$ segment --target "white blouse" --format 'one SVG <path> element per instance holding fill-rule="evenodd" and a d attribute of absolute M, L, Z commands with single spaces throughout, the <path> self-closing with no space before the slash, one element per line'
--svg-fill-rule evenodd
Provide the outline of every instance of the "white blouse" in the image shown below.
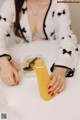
<path fill-rule="evenodd" d="M 75 69 L 77 65 L 79 53 L 79 49 L 78 49 L 76 36 L 73 33 L 70 27 L 71 26 L 71 22 L 70 17 L 68 5 L 65 3 L 57 3 L 57 0 L 50 0 L 50 3 L 47 11 L 44 18 L 43 25 L 43 31 L 45 38 L 45 40 L 59 40 L 59 46 L 58 51 L 55 62 L 52 66 L 51 69 L 52 72 L 55 66 L 56 67 L 62 67 L 69 68 L 69 71 L 67 75 L 65 76 L 73 76 Z M 0 57 L 5 56 L 10 56 L 9 52 L 6 48 L 6 42 L 7 40 L 10 36 L 13 29 L 15 20 L 16 20 L 16 16 L 14 0 L 6 0 L 1 8 L 0 13 Z M 25 0 L 23 6 L 22 5 L 21 16 L 20 23 L 21 29 L 26 39 L 26 42 L 32 42 L 32 35 L 29 23 L 28 15 L 27 13 L 26 0 Z M 22 38 L 16 36 L 16 40 L 19 42 L 24 41 Z"/>

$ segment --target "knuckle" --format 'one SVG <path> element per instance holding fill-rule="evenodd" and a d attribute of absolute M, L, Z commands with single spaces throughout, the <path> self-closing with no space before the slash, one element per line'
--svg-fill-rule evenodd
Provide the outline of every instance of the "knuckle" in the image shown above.
<path fill-rule="evenodd" d="M 17 74 L 17 72 L 14 68 L 14 72 L 13 70 L 14 74 Z"/>

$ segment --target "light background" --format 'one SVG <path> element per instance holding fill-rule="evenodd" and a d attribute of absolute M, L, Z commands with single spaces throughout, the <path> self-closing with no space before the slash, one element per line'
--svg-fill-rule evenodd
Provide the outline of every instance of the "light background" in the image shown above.
<path fill-rule="evenodd" d="M 73 31 L 76 35 L 78 39 L 78 43 L 80 43 L 80 3 L 69 3 L 70 10 L 72 23 L 72 27 Z M 1 6 L 5 0 L 0 0 L 0 8 Z"/>

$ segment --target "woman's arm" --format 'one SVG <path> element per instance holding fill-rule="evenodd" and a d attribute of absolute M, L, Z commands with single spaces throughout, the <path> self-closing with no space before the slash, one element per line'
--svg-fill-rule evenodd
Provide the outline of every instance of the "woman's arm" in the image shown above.
<path fill-rule="evenodd" d="M 13 26 L 15 21 L 15 13 L 14 0 L 6 0 L 0 10 L 0 57 L 7 56 L 8 56 L 9 61 L 11 58 L 11 57 L 8 50 L 6 48 L 6 41 L 10 36 L 12 29 Z"/>
<path fill-rule="evenodd" d="M 69 9 L 67 5 L 68 4 L 61 3 L 57 3 L 57 7 L 55 15 L 57 21 L 56 24 L 56 29 L 55 34 L 56 32 L 56 38 L 59 39 L 60 42 L 59 43 L 58 51 L 56 59 L 54 64 L 52 65 L 51 70 L 53 72 L 51 76 L 51 81 L 49 85 L 49 89 L 48 94 L 52 94 L 50 95 L 52 96 L 57 93 L 58 93 L 58 94 L 64 90 L 65 84 L 65 76 L 70 77 L 74 75 L 74 72 L 78 62 L 79 52 L 77 45 L 77 41 L 76 37 L 73 33 L 70 27 L 71 26 L 71 22 L 70 18 Z"/>
<path fill-rule="evenodd" d="M 10 37 L 11 31 L 15 21 L 15 13 L 14 0 L 6 0 L 2 7 L 0 11 L 0 80 L 2 80 L 5 84 L 9 85 L 13 85 L 13 86 L 18 84 L 19 82 L 18 70 L 16 69 L 14 64 L 10 61 L 11 62 L 7 61 L 11 59 L 11 57 L 9 51 L 7 50 L 6 43 L 7 38 Z"/>
<path fill-rule="evenodd" d="M 76 37 L 73 33 L 71 29 L 71 22 L 69 10 L 68 5 L 65 3 L 57 3 L 56 16 L 56 21 L 57 19 L 56 26 L 56 36 L 58 40 L 59 38 L 60 43 L 58 49 L 58 51 L 55 64 L 53 64 L 53 68 L 52 66 L 51 70 L 55 68 L 56 67 L 60 67 L 69 69 L 68 75 L 66 76 L 72 76 L 74 74 L 75 68 L 77 65 L 78 60 L 79 52 L 77 45 L 77 41 Z"/>

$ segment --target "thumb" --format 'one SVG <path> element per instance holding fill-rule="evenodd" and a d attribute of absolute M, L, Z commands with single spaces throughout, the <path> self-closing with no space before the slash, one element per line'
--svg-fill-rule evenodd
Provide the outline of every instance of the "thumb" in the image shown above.
<path fill-rule="evenodd" d="M 52 80 L 53 76 L 53 74 L 50 75 L 50 80 Z"/>

